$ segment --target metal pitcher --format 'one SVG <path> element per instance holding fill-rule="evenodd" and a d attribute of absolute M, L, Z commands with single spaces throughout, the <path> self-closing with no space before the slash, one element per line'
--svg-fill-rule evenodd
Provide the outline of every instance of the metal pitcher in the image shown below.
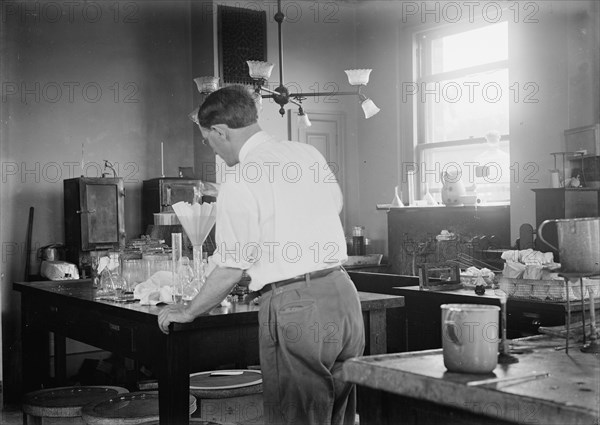
<path fill-rule="evenodd" d="M 559 219 L 547 220 L 540 224 L 537 234 L 542 241 L 555 250 L 559 252 L 561 267 L 561 271 L 565 273 L 575 273 L 585 275 L 593 275 L 600 274 L 600 217 L 591 217 L 589 218 Z M 549 243 L 543 236 L 542 230 L 545 225 L 552 222 L 556 223 L 558 240 L 558 248 Z"/>

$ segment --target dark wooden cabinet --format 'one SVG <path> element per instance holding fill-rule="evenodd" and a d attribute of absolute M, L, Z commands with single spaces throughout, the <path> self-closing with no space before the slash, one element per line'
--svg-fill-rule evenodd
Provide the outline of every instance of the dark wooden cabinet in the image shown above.
<path fill-rule="evenodd" d="M 142 227 L 145 231 L 149 226 L 154 224 L 154 213 L 165 212 L 173 212 L 172 205 L 181 201 L 192 203 L 195 196 L 202 196 L 200 192 L 202 185 L 201 180 L 196 179 L 174 178 L 157 178 L 143 181 L 142 203 L 143 205 Z M 198 194 L 195 195 L 195 189 Z"/>
<path fill-rule="evenodd" d="M 126 239 L 124 213 L 124 186 L 122 178 L 93 178 L 82 177 L 64 180 L 64 206 L 65 240 L 67 260 L 77 265 L 81 269 L 89 264 L 89 252 L 94 251 L 101 251 L 124 248 Z"/>
<path fill-rule="evenodd" d="M 539 229 L 540 224 L 545 220 L 554 219 L 563 219 L 587 217 L 596 217 L 600 216 L 600 189 L 584 188 L 541 188 L 539 189 L 533 189 L 535 196 L 536 218 L 536 229 Z M 549 224 L 543 228 L 543 236 L 548 242 L 556 247 L 558 247 L 556 226 Z M 558 255 L 557 251 L 551 248 L 538 237 L 536 241 L 536 249 L 545 252 L 553 252 Z"/>

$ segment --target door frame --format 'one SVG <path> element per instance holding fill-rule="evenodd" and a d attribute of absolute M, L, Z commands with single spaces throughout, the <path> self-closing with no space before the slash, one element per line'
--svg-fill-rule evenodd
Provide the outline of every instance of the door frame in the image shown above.
<path fill-rule="evenodd" d="M 345 153 L 343 140 L 346 140 L 346 114 L 342 111 L 323 112 L 305 111 L 312 123 L 320 121 L 330 122 L 335 124 L 337 131 L 337 139 L 335 143 L 335 150 L 331 153 L 332 157 L 328 160 L 338 164 L 339 169 L 336 176 L 341 189 L 344 201 L 344 207 L 340 216 L 344 229 L 347 229 L 347 208 L 345 207 L 346 193 L 345 170 Z M 290 109 L 288 109 L 288 139 L 305 143 L 306 142 L 300 140 L 301 129 L 297 124 L 298 111 Z"/>

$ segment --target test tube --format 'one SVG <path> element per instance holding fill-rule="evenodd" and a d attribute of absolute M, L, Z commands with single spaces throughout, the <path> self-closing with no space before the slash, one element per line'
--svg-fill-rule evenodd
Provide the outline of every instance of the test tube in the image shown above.
<path fill-rule="evenodd" d="M 413 207 L 415 202 L 414 197 L 414 192 L 415 188 L 414 183 L 415 171 L 411 170 L 412 171 L 407 171 L 407 177 L 408 199 L 408 205 Z"/>

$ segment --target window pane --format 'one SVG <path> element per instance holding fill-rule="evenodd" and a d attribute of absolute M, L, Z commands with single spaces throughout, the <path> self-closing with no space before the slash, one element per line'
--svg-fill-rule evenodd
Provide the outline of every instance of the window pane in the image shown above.
<path fill-rule="evenodd" d="M 479 74 L 455 79 L 451 81 L 431 82 L 426 84 L 421 93 L 420 101 L 425 102 L 426 116 L 425 124 L 428 129 L 425 142 L 435 142 L 467 139 L 473 137 L 483 137 L 489 130 L 495 130 L 506 135 L 509 131 L 509 102 L 508 69 L 503 69 L 483 74 Z"/>
<path fill-rule="evenodd" d="M 502 140 L 497 145 L 485 143 L 450 147 L 430 149 L 425 149 L 422 154 L 420 170 L 423 181 L 427 183 L 431 193 L 437 201 L 441 202 L 442 181 L 441 176 L 442 171 L 456 172 L 460 175 L 460 179 L 467 190 L 474 191 L 483 202 L 510 201 L 510 176 L 509 141 Z M 479 167 L 486 166 L 488 171 L 486 176 L 479 175 Z"/>
<path fill-rule="evenodd" d="M 469 67 L 508 59 L 508 22 L 504 22 L 472 30 L 442 37 L 432 40 L 431 46 L 432 52 L 432 73 L 446 72 Z"/>

